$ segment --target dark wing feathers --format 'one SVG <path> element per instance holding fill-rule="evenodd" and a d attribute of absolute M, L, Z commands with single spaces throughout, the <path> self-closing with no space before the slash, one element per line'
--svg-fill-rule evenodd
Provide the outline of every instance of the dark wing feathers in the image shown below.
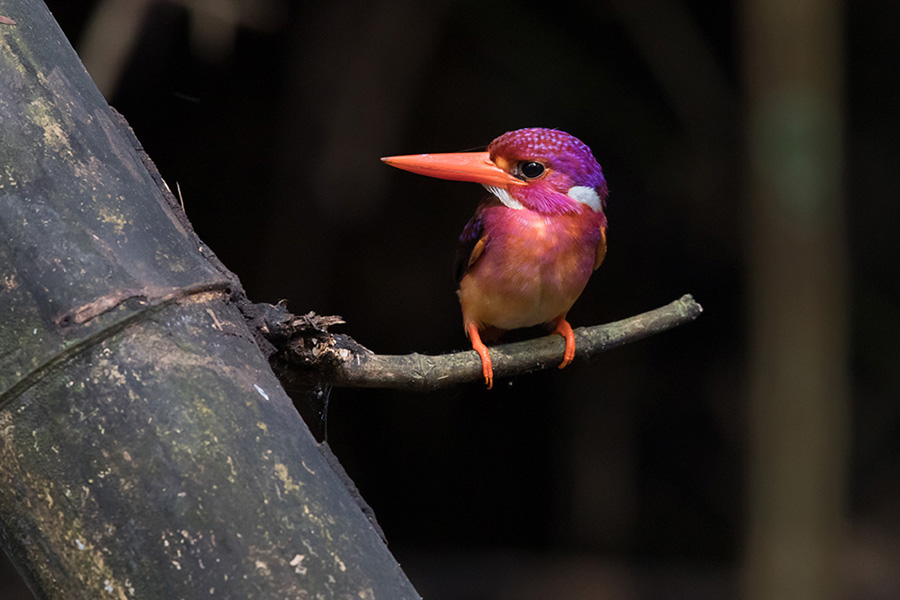
<path fill-rule="evenodd" d="M 593 268 L 596 271 L 602 263 L 606 255 L 607 247 L 607 238 L 606 234 L 607 230 L 606 226 L 604 225 L 601 231 L 602 235 L 601 239 L 598 244 L 596 251 L 595 260 Z"/>
<path fill-rule="evenodd" d="M 469 268 L 482 254 L 487 244 L 487 237 L 484 230 L 484 203 L 478 207 L 475 213 L 465 226 L 460 236 L 456 256 L 455 271 L 457 282 L 461 280 Z"/>

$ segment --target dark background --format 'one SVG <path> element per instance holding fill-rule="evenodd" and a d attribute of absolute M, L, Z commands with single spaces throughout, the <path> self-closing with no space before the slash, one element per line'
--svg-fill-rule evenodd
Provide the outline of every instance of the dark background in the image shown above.
<path fill-rule="evenodd" d="M 568 130 L 591 146 L 609 181 L 609 254 L 569 316 L 574 327 L 625 318 L 692 292 L 706 311 L 696 323 L 559 370 L 500 381 L 489 393 L 476 384 L 430 394 L 333 389 L 328 397 L 327 439 L 377 514 L 395 555 L 423 596 L 433 600 L 531 598 L 737 598 L 746 537 L 748 266 L 749 231 L 739 2 L 503 2 L 390 0 L 304 4 L 285 0 L 134 2 L 57 0 L 47 3 L 113 106 L 124 114 L 172 189 L 180 188 L 187 214 L 201 237 L 240 278 L 253 301 L 288 300 L 292 311 L 343 315 L 342 330 L 378 353 L 439 353 L 466 348 L 452 274 L 456 238 L 484 192 L 475 185 L 427 179 L 387 168 L 377 160 L 384 155 L 476 149 L 507 130 L 540 125 Z M 900 598 L 900 284 L 897 242 L 900 152 L 899 3 L 877 0 L 846 5 L 844 16 L 844 197 L 849 256 L 851 431 L 846 524 L 840 555 L 851 598 Z M 3 600 L 29 597 L 7 565 Z"/>

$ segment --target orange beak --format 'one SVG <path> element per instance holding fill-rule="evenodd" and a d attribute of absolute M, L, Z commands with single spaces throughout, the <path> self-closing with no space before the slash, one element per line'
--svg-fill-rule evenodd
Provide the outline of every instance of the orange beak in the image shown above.
<path fill-rule="evenodd" d="M 450 180 L 474 182 L 489 186 L 506 188 L 512 185 L 523 185 L 525 182 L 513 176 L 497 166 L 491 159 L 488 152 L 466 152 L 460 153 L 425 154 L 387 157 L 380 159 L 385 163 L 398 168 L 427 176 Z"/>

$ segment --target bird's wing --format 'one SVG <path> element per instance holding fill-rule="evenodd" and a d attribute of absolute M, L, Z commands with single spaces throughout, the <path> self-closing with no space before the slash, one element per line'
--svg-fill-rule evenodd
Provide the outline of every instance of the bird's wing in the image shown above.
<path fill-rule="evenodd" d="M 475 213 L 466 224 L 460 236 L 456 259 L 456 266 L 455 270 L 457 282 L 461 280 L 468 270 L 482 255 L 488 243 L 488 237 L 485 231 L 484 217 L 486 209 L 500 203 L 493 198 L 481 203 Z"/>
<path fill-rule="evenodd" d="M 594 265 L 593 267 L 595 271 L 602 263 L 606 255 L 607 247 L 607 242 L 606 237 L 607 227 L 604 225 L 601 229 L 601 238 L 597 245 Z"/>

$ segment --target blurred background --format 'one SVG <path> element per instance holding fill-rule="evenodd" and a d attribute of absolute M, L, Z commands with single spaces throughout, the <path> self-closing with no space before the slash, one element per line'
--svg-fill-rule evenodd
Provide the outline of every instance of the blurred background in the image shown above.
<path fill-rule="evenodd" d="M 506 130 L 535 126 L 563 128 L 591 146 L 609 181 L 609 254 L 569 316 L 574 327 L 622 319 L 692 293 L 706 310 L 697 322 L 569 367 L 499 382 L 490 393 L 477 384 L 431 394 L 335 389 L 327 393 L 327 440 L 376 513 L 393 552 L 420 593 L 428 600 L 829 598 L 900 599 L 900 202 L 899 3 L 887 0 L 843 4 L 835 2 L 605 0 L 573 3 L 386 0 L 305 3 L 286 0 L 52 0 L 48 5 L 111 104 L 126 117 L 172 189 L 178 188 L 197 233 L 240 278 L 254 301 L 287 300 L 294 313 L 340 314 L 348 323 L 339 329 L 378 353 L 442 353 L 466 348 L 452 271 L 457 236 L 484 193 L 478 186 L 419 177 L 382 166 L 381 155 L 480 149 Z M 0 568 L 0 599 L 31 598 L 6 562 Z M 308 394 L 294 389 L 295 402 L 306 403 Z"/>

